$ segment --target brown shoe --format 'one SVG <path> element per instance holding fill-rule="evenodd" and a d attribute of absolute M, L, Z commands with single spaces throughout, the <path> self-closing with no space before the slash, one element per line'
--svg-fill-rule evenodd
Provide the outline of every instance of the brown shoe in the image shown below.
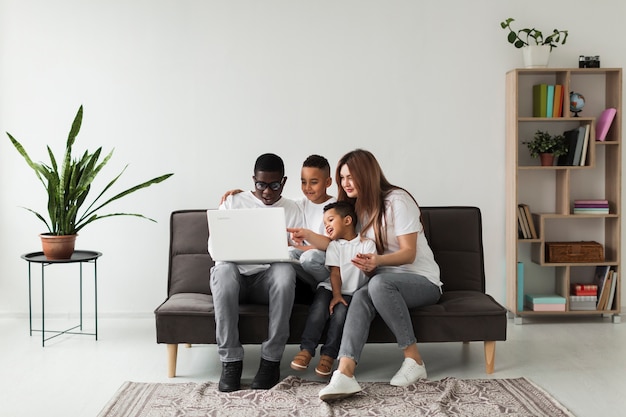
<path fill-rule="evenodd" d="M 321 355 L 319 362 L 315 370 L 316 374 L 321 377 L 326 378 L 331 375 L 334 362 L 334 360 L 332 357 L 325 355 Z"/>
<path fill-rule="evenodd" d="M 298 371 L 302 371 L 307 369 L 312 357 L 311 353 L 308 351 L 303 349 L 295 356 L 291 363 L 291 368 Z"/>

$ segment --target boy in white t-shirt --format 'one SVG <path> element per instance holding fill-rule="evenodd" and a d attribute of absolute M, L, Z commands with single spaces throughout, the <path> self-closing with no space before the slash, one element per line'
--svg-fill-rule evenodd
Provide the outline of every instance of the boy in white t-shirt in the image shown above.
<path fill-rule="evenodd" d="M 303 163 L 301 171 L 301 188 L 304 195 L 301 199 L 296 201 L 303 214 L 304 227 L 312 232 L 309 236 L 311 240 L 318 240 L 322 242 L 322 246 L 326 246 L 329 239 L 325 232 L 324 219 L 324 207 L 328 204 L 336 201 L 336 198 L 327 194 L 327 188 L 332 185 L 329 162 L 325 157 L 313 154 L 307 157 Z M 297 276 L 315 289 L 319 283 L 329 278 L 329 271 L 325 264 L 325 251 L 315 248 L 315 242 L 301 240 L 299 244 L 290 248 L 290 254 L 292 258 L 300 260 L 300 265 L 295 265 Z"/>
<path fill-rule="evenodd" d="M 300 371 L 307 369 L 318 345 L 324 329 L 328 322 L 326 342 L 320 349 L 320 359 L 315 371 L 319 377 L 330 377 L 334 361 L 338 353 L 349 303 L 354 292 L 367 283 L 368 279 L 364 272 L 352 264 L 352 260 L 359 255 L 376 252 L 374 240 L 363 238 L 356 232 L 357 217 L 354 208 L 350 202 L 332 202 L 324 207 L 324 222 L 328 236 L 332 239 L 326 250 L 325 263 L 330 268 L 330 278 L 318 285 L 301 339 L 300 352 L 296 355 L 291 363 L 291 368 Z"/>

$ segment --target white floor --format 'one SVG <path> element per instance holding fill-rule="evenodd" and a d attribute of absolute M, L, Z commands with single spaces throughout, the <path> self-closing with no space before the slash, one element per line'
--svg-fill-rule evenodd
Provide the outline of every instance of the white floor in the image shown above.
<path fill-rule="evenodd" d="M 155 382 L 218 381 L 220 369 L 215 346 L 197 346 L 179 349 L 178 376 L 173 379 L 166 378 L 166 347 L 155 343 L 155 327 L 153 318 L 117 319 L 99 319 L 99 341 L 92 336 L 63 335 L 51 340 L 42 349 L 40 333 L 29 336 L 27 319 L 3 318 L 0 322 L 0 332 L 3 341 L 0 345 L 0 416 L 95 417 L 124 381 Z M 608 318 L 589 317 L 576 319 L 527 321 L 521 326 L 509 321 L 508 341 L 497 343 L 495 373 L 488 377 L 485 373 L 482 343 L 460 344 L 420 344 L 430 378 L 436 380 L 446 377 L 469 378 L 527 377 L 550 393 L 577 416 L 626 416 L 626 323 L 613 324 Z M 361 381 L 384 381 L 389 379 L 400 365 L 401 355 L 395 345 L 367 345 L 356 376 Z M 244 382 L 250 382 L 258 365 L 258 346 L 246 346 L 247 355 L 244 365 Z M 287 347 L 282 364 L 283 376 L 293 373 L 288 364 L 299 347 L 291 345 Z M 316 379 L 312 370 L 298 375 L 308 379 Z"/>

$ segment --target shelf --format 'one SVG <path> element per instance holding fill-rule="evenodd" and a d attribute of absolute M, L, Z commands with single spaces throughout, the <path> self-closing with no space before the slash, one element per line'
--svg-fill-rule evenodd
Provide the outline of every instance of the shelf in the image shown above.
<path fill-rule="evenodd" d="M 573 117 L 564 116 L 560 117 L 554 117 L 550 118 L 546 117 L 517 117 L 518 122 L 577 122 L 590 122 L 595 121 L 595 118 L 583 117 Z"/>
<path fill-rule="evenodd" d="M 581 315 L 592 315 L 615 314 L 619 314 L 619 310 L 577 310 L 555 311 L 537 311 L 527 310 L 519 311 L 519 310 L 514 313 L 520 316 L 558 316 Z"/>
<path fill-rule="evenodd" d="M 577 316 L 610 314 L 616 317 L 620 314 L 621 272 L 621 214 L 622 72 L 621 68 L 543 68 L 510 70 L 506 75 L 506 257 L 507 309 L 519 316 Z M 571 282 L 591 282 L 596 266 L 609 266 L 618 273 L 614 310 L 569 310 L 569 300 L 565 312 L 517 310 L 519 296 L 530 293 L 547 294 L 553 293 L 565 297 L 569 296 Z M 524 142 L 529 141 L 537 130 L 557 134 L 585 125 L 590 127 L 585 166 L 540 166 L 538 160 L 531 158 Z M 585 107 L 576 117 L 565 104 L 562 117 L 533 117 L 533 86 L 538 84 L 562 85 L 566 104 L 569 92 L 576 92 L 585 96 Z M 546 242 L 565 242 L 594 241 L 603 245 L 605 261 L 590 263 L 545 263 Z M 573 202 L 582 199 L 601 199 L 609 201 L 610 212 L 606 214 L 573 214 Z M 518 238 L 518 207 L 521 203 L 529 206 L 538 238 L 533 239 Z M 608 107 L 616 108 L 617 112 L 606 137 L 606 141 L 595 141 L 596 119 Z M 518 263 L 524 263 L 521 274 L 518 280 Z"/>
<path fill-rule="evenodd" d="M 556 166 L 558 165 L 552 166 L 542 166 L 538 165 L 536 166 L 518 166 L 517 169 L 522 170 L 542 170 L 546 171 L 567 170 L 576 170 L 594 168 L 588 165 L 582 166 Z"/>

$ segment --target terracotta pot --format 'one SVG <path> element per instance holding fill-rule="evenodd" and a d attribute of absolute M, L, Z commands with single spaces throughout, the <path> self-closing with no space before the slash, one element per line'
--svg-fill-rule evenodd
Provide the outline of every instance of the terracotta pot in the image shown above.
<path fill-rule="evenodd" d="M 47 259 L 54 260 L 70 259 L 75 249 L 75 242 L 77 235 L 64 235 L 58 236 L 47 233 L 43 233 L 39 235 L 41 239 L 43 252 Z"/>
<path fill-rule="evenodd" d="M 544 166 L 553 166 L 554 160 L 554 155 L 551 153 L 542 153 L 538 156 L 540 157 L 541 165 Z"/>

